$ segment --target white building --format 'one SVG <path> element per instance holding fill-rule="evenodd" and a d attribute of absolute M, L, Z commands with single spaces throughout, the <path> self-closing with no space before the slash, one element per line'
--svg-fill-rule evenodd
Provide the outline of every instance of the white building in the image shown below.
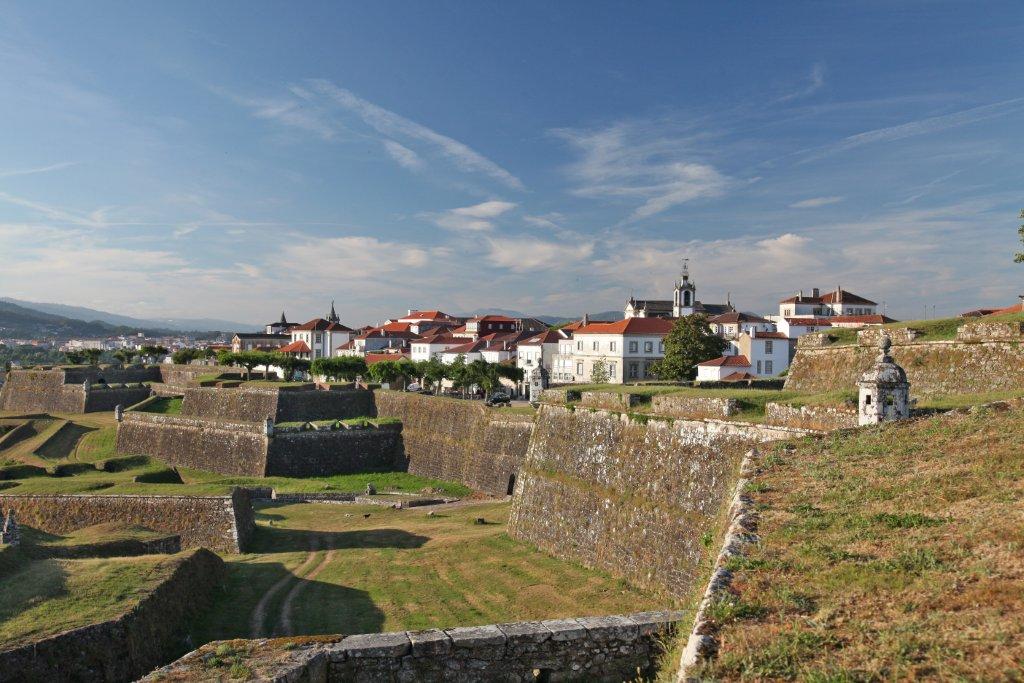
<path fill-rule="evenodd" d="M 465 344 L 467 340 L 454 337 L 450 334 L 446 333 L 444 334 L 430 335 L 415 339 L 410 341 L 410 358 L 414 361 L 425 361 L 434 358 L 439 358 L 441 354 L 451 348 Z"/>
<path fill-rule="evenodd" d="M 296 353 L 302 357 L 313 359 L 333 356 L 335 348 L 346 343 L 351 339 L 353 330 L 335 321 L 331 321 L 321 318 L 316 318 L 304 324 L 292 327 L 289 331 L 292 343 L 283 348 L 281 352 Z M 308 349 L 303 351 L 303 345 Z"/>
<path fill-rule="evenodd" d="M 750 362 L 744 355 L 728 355 L 697 364 L 697 373 L 696 378 L 697 382 L 720 381 L 736 381 L 756 378 L 751 372 Z"/>
<path fill-rule="evenodd" d="M 650 365 L 664 357 L 664 339 L 674 325 L 672 320 L 654 317 L 634 317 L 611 323 L 594 323 L 579 328 L 573 334 L 568 361 L 570 379 L 561 381 L 587 383 L 593 381 L 595 364 L 603 367 L 609 383 L 620 383 L 650 378 Z M 563 342 L 559 342 L 560 352 L 554 360 L 566 361 L 565 355 L 561 353 Z M 565 367 L 556 363 L 555 368 Z"/>
<path fill-rule="evenodd" d="M 775 331 L 776 327 L 772 321 L 753 314 L 733 311 L 708 318 L 708 324 L 717 335 L 727 339 L 735 338 L 744 332 L 754 331 L 759 332 L 770 332 Z"/>
<path fill-rule="evenodd" d="M 517 347 L 516 366 L 524 371 L 524 383 L 536 367 L 541 369 L 543 387 L 547 385 L 555 372 L 554 365 L 554 359 L 559 351 L 559 344 L 566 340 L 571 340 L 567 333 L 560 331 L 548 330 L 519 342 Z"/>
<path fill-rule="evenodd" d="M 736 311 L 729 300 L 724 304 L 706 304 L 697 300 L 695 282 L 690 279 L 688 268 L 688 259 L 684 259 L 680 277 L 675 283 L 672 300 L 635 299 L 631 296 L 624 309 L 624 318 L 647 317 L 673 318 L 697 313 L 712 316 Z"/>
<path fill-rule="evenodd" d="M 829 329 L 833 324 L 828 318 L 802 317 L 780 317 L 775 318 L 777 330 L 790 339 L 797 339 L 803 335 Z"/>
<path fill-rule="evenodd" d="M 863 316 L 878 314 L 878 304 L 865 298 L 842 289 L 839 285 L 835 291 L 823 294 L 816 288 L 812 289 L 810 296 L 805 296 L 802 290 L 795 296 L 779 301 L 779 317 L 799 317 Z"/>
<path fill-rule="evenodd" d="M 760 332 L 755 329 L 742 333 L 729 341 L 729 346 L 721 357 L 697 364 L 697 381 L 729 381 L 746 379 L 775 377 L 788 368 L 791 355 L 791 345 L 795 343 L 780 332 Z"/>

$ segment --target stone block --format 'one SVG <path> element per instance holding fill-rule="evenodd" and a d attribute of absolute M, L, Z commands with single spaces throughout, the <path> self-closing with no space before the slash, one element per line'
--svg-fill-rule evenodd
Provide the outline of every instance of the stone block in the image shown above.
<path fill-rule="evenodd" d="M 650 611 L 628 615 L 637 626 L 639 635 L 646 635 L 674 629 L 679 622 L 683 621 L 686 617 L 686 613 L 682 611 L 663 610 L 661 611 Z"/>
<path fill-rule="evenodd" d="M 499 624 L 498 628 L 504 633 L 508 640 L 510 645 L 514 643 L 518 645 L 527 643 L 538 644 L 549 640 L 552 636 L 552 632 L 541 621 L 533 621 L 529 622 L 520 622 L 504 624 Z"/>
<path fill-rule="evenodd" d="M 551 640 L 559 642 L 563 641 L 580 640 L 586 638 L 588 631 L 577 619 L 557 619 L 555 620 L 547 620 L 540 622 L 552 632 Z"/>
<path fill-rule="evenodd" d="M 442 629 L 430 629 L 426 630 L 409 632 L 407 634 L 411 644 L 413 657 L 429 657 L 447 654 L 452 648 L 452 641 Z"/>
<path fill-rule="evenodd" d="M 506 641 L 506 636 L 501 629 L 494 625 L 449 628 L 445 632 L 451 640 L 453 646 L 457 648 L 475 648 L 483 646 L 493 646 L 504 645 Z"/>
<path fill-rule="evenodd" d="M 612 640 L 623 641 L 635 639 L 638 633 L 638 628 L 635 622 L 626 616 L 614 615 L 616 616 L 590 617 L 583 617 L 576 619 L 588 632 L 593 639 L 604 641 Z"/>
<path fill-rule="evenodd" d="M 339 647 L 347 658 L 385 657 L 394 658 L 400 657 L 410 653 L 411 649 L 410 637 L 404 632 L 395 632 L 393 633 L 365 634 L 349 636 L 342 641 Z"/>

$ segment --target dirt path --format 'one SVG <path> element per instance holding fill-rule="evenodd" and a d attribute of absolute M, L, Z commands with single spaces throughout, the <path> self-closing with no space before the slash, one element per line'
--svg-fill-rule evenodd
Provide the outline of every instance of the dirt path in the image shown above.
<path fill-rule="evenodd" d="M 315 541 L 311 549 L 302 564 L 293 571 L 280 579 L 263 595 L 253 610 L 250 617 L 250 633 L 252 638 L 258 638 L 264 636 L 264 625 L 266 621 L 268 605 L 273 598 L 290 583 L 294 581 L 313 564 L 317 557 Z"/>
<path fill-rule="evenodd" d="M 302 592 L 330 563 L 333 559 L 336 550 L 331 550 L 324 554 L 321 562 L 308 574 L 302 577 L 292 588 L 286 597 L 282 607 L 280 621 L 276 635 L 294 635 L 294 629 L 292 621 L 293 603 Z"/>

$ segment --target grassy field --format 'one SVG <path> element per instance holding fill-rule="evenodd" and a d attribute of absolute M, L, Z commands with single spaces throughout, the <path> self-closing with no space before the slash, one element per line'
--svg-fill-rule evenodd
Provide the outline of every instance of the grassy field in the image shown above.
<path fill-rule="evenodd" d="M 180 414 L 183 399 L 180 397 L 161 397 L 151 402 L 139 409 L 142 412 L 162 414 Z"/>
<path fill-rule="evenodd" d="M 123 612 L 165 578 L 171 570 L 166 562 L 167 556 L 145 556 L 130 559 L 44 560 L 26 562 L 15 571 L 5 574 L 0 584 L 0 646 L 7 648 L 78 627 L 112 618 Z"/>
<path fill-rule="evenodd" d="M 917 338 L 918 341 L 935 341 L 955 339 L 958 328 L 968 322 L 1015 322 L 1024 321 L 1024 313 L 1011 313 L 1009 314 L 985 316 L 980 318 L 944 318 L 920 320 L 902 321 L 883 325 L 884 328 L 913 328 L 921 331 L 922 335 Z M 857 330 L 848 328 L 832 328 L 826 331 L 831 336 L 836 338 L 835 344 L 855 344 L 857 337 Z"/>
<path fill-rule="evenodd" d="M 225 557 L 229 562 L 229 587 L 196 629 L 194 641 L 263 635 L 354 633 L 466 625 L 589 614 L 603 614 L 662 608 L 671 603 L 667 598 L 636 591 L 617 579 L 550 557 L 505 535 L 508 503 L 485 503 L 447 509 L 429 517 L 423 510 L 312 504 L 259 507 L 253 554 Z M 473 523 L 480 516 L 487 524 Z"/>
<path fill-rule="evenodd" d="M 717 603 L 711 614 L 722 625 L 720 657 L 701 674 L 713 680 L 879 681 L 886 680 L 1020 680 L 1024 658 L 1024 457 L 1024 411 L 1019 406 L 1009 411 L 979 409 L 801 442 L 791 452 L 779 446 L 764 457 L 764 469 L 748 489 L 760 511 L 759 542 L 745 557 L 733 560 L 736 594 Z"/>

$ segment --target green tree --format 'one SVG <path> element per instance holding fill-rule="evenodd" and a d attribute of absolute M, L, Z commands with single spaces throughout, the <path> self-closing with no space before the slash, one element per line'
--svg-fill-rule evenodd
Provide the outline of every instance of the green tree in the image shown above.
<path fill-rule="evenodd" d="M 134 356 L 134 353 L 127 349 L 119 349 L 112 354 L 113 357 L 121 362 L 122 364 L 127 365 L 131 364 L 131 361 Z"/>
<path fill-rule="evenodd" d="M 592 383 L 599 384 L 607 383 L 609 380 L 609 375 L 607 367 L 604 360 L 600 359 L 593 362 L 590 380 Z"/>
<path fill-rule="evenodd" d="M 270 354 L 272 357 L 271 364 L 281 367 L 284 372 L 284 381 L 292 381 L 297 372 L 307 372 L 311 370 L 311 362 L 309 359 L 301 358 L 296 355 L 276 352 Z"/>
<path fill-rule="evenodd" d="M 444 376 L 452 382 L 452 389 L 461 390 L 465 396 L 465 391 L 473 382 L 466 363 L 466 358 L 464 354 L 458 354 L 452 363 L 446 365 Z"/>
<path fill-rule="evenodd" d="M 364 358 L 350 356 L 337 356 L 333 357 L 324 357 L 313 360 L 310 369 L 311 375 L 324 377 L 330 381 L 354 381 L 357 376 L 366 376 L 367 368 Z"/>
<path fill-rule="evenodd" d="M 1022 209 L 1020 213 L 1019 218 L 1022 222 L 1018 229 L 1018 233 L 1019 235 L 1023 246 L 1024 244 L 1024 209 Z M 1015 253 L 1015 259 L 1014 259 L 1016 263 L 1024 263 L 1024 251 Z"/>
<path fill-rule="evenodd" d="M 78 365 L 83 364 L 86 358 L 85 353 L 79 350 L 64 351 L 65 358 L 70 365 Z"/>
<path fill-rule="evenodd" d="M 659 379 L 679 381 L 693 380 L 696 375 L 696 364 L 721 356 L 728 345 L 724 339 L 716 335 L 709 326 L 707 317 L 701 313 L 678 318 L 665 339 L 664 358 L 652 364 L 651 371 Z"/>
<path fill-rule="evenodd" d="M 421 367 L 419 371 L 424 383 L 425 388 L 433 388 L 435 395 L 440 388 L 442 380 L 446 378 L 447 366 L 435 357 L 421 363 Z"/>
<path fill-rule="evenodd" d="M 98 365 L 101 355 L 102 357 L 103 351 L 100 349 L 91 348 L 83 350 L 83 355 L 90 365 Z"/>
<path fill-rule="evenodd" d="M 368 366 L 368 373 L 375 382 L 382 384 L 386 383 L 390 385 L 396 381 L 401 375 L 401 370 L 395 361 L 387 360 L 379 361 Z"/>

